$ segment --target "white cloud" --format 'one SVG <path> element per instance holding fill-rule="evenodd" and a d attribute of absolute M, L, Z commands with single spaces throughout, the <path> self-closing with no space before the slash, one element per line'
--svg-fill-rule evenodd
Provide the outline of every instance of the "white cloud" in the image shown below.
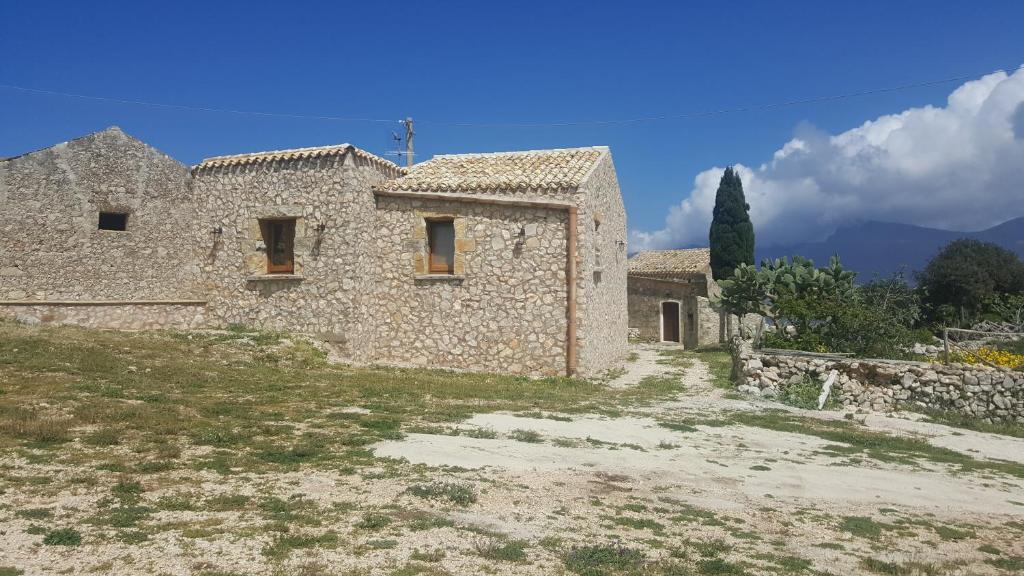
<path fill-rule="evenodd" d="M 880 220 L 959 230 L 981 229 L 1024 214 L 1024 67 L 1009 75 L 1000 71 L 966 83 L 950 94 L 945 107 L 925 106 L 878 118 L 834 137 L 808 126 L 799 127 L 796 136 L 776 151 L 770 161 L 755 168 L 738 165 L 760 246 L 787 244 L 822 239 L 841 225 L 868 220 Z M 630 236 L 630 251 L 706 244 L 715 195 L 723 167 L 713 167 L 698 174 L 688 197 L 670 209 L 663 229 L 649 232 L 633 230 Z"/>

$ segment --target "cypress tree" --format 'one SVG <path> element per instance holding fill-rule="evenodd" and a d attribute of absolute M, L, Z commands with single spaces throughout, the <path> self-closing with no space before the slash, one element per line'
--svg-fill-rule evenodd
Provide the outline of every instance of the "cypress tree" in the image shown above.
<path fill-rule="evenodd" d="M 754 264 L 754 231 L 749 215 L 749 206 L 746 202 L 739 174 L 732 167 L 728 167 L 722 176 L 716 195 L 716 200 L 709 234 L 710 260 L 713 278 L 717 280 L 728 277 L 738 265 L 743 263 Z"/>

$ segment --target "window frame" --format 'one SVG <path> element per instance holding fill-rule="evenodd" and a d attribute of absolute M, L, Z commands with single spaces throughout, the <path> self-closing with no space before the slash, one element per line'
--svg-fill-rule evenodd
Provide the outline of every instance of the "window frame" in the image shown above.
<path fill-rule="evenodd" d="M 265 273 L 269 275 L 288 275 L 295 274 L 295 241 L 297 218 L 291 217 L 283 218 L 265 218 L 259 220 L 261 232 L 266 254 L 266 264 Z M 284 242 L 284 250 L 288 256 L 284 264 L 274 264 L 274 258 L 277 253 L 275 246 L 274 226 L 283 225 Z"/>
<path fill-rule="evenodd" d="M 435 275 L 455 275 L 455 260 L 456 256 L 455 241 L 455 219 L 452 217 L 432 217 L 430 218 L 425 218 L 426 230 L 427 264 L 426 269 L 428 274 Z M 447 264 L 443 267 L 436 265 L 434 260 L 435 250 L 435 239 L 433 231 L 438 226 L 447 226 L 450 230 L 450 235 L 451 241 Z"/>

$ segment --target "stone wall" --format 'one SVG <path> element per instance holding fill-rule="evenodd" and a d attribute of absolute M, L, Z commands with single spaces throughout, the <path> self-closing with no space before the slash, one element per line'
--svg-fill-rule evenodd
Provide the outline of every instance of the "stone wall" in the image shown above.
<path fill-rule="evenodd" d="M 542 200 L 577 206 L 577 373 L 587 377 L 617 365 L 627 354 L 625 214 L 610 154 L 603 153 L 580 189 L 491 191 L 499 205 L 466 190 L 463 200 L 374 196 L 374 186 L 401 174 L 399 167 L 350 147 L 339 147 L 327 153 L 224 157 L 189 169 L 115 128 L 0 163 L 0 242 L 0 315 L 31 321 L 133 329 L 222 327 L 235 324 L 305 333 L 332 343 L 338 355 L 354 361 L 492 371 L 544 376 L 566 373 L 568 211 L 561 206 L 525 206 L 519 203 Z M 453 217 L 456 237 L 455 275 L 446 277 L 425 274 L 425 218 Z M 264 220 L 294 220 L 294 273 L 269 275 Z M 97 230 L 100 210 L 128 213 L 127 231 Z"/>
<path fill-rule="evenodd" d="M 948 365 L 919 362 L 825 358 L 785 354 L 772 354 L 754 351 L 746 341 L 735 340 L 733 350 L 734 374 L 740 391 L 770 397 L 778 396 L 788 386 L 808 377 L 821 384 L 831 370 L 836 370 L 838 375 L 832 391 L 843 405 L 881 411 L 907 406 L 957 412 L 993 422 L 1017 421 L 1024 422 L 1024 372 L 955 363 Z"/>
<path fill-rule="evenodd" d="M 582 376 L 594 375 L 620 364 L 628 353 L 628 312 L 625 304 L 627 297 L 626 215 L 610 152 L 606 152 L 599 161 L 577 196 L 579 201 L 578 218 L 577 311 L 578 373 Z"/>
<path fill-rule="evenodd" d="M 640 340 L 658 342 L 662 337 L 661 303 L 667 301 L 674 301 L 680 303 L 680 332 L 683 344 L 689 348 L 718 343 L 717 327 L 711 339 L 703 340 L 711 334 L 701 329 L 700 322 L 702 317 L 706 317 L 707 311 L 702 311 L 699 298 L 707 302 L 707 286 L 702 276 L 695 276 L 686 280 L 660 280 L 630 276 L 627 281 L 628 285 L 628 320 L 630 328 L 637 329 Z"/>
<path fill-rule="evenodd" d="M 200 301 L 184 303 L 112 304 L 108 303 L 91 305 L 82 304 L 34 305 L 0 305 L 0 317 L 8 317 L 27 324 L 59 324 L 80 326 L 90 328 L 115 328 L 123 330 L 176 329 L 181 330 L 206 328 L 210 326 L 206 305 Z"/>
<path fill-rule="evenodd" d="M 325 157 L 197 169 L 194 184 L 205 228 L 221 230 L 210 242 L 201 265 L 212 319 L 220 326 L 234 323 L 317 335 L 336 344 L 341 355 L 356 357 L 373 345 L 372 318 L 368 312 L 376 297 L 373 260 L 378 250 L 371 186 L 386 179 L 377 165 L 352 153 Z M 294 275 L 267 274 L 267 252 L 259 221 L 277 218 L 295 218 Z"/>
<path fill-rule="evenodd" d="M 198 274 L 202 232 L 192 198 L 188 168 L 114 127 L 85 137 L 0 162 L 0 301 L 193 299 L 201 295 Z M 100 211 L 122 212 L 128 215 L 126 231 L 99 230 Z"/>
<path fill-rule="evenodd" d="M 374 279 L 375 295 L 371 313 L 374 330 L 372 351 L 364 361 L 517 373 L 538 376 L 565 374 L 566 300 L 565 278 L 567 213 L 563 210 L 406 198 L 379 197 L 376 216 L 375 255 L 367 272 Z M 450 276 L 417 274 L 415 258 L 423 248 L 424 240 L 418 232 L 426 215 L 445 214 L 454 218 L 464 272 Z M 519 230 L 526 232 L 520 243 Z"/>

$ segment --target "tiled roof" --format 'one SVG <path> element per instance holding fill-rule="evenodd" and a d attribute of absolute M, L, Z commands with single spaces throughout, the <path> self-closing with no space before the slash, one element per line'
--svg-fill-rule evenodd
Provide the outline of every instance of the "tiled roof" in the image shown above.
<path fill-rule="evenodd" d="M 580 185 L 603 154 L 607 153 L 607 147 L 588 147 L 582 148 L 495 153 L 440 155 L 412 167 L 405 176 L 379 184 L 378 189 L 391 191 L 476 192 L 519 190 L 552 190 L 576 188 Z"/>
<path fill-rule="evenodd" d="M 260 152 L 206 158 L 195 168 L 198 170 L 231 166 L 235 166 L 297 160 L 339 156 L 349 152 L 376 164 L 380 167 L 398 174 L 403 173 L 405 169 L 390 161 L 360 149 L 350 144 L 345 143 L 335 145 Z"/>
<path fill-rule="evenodd" d="M 710 266 L 710 248 L 695 248 L 693 249 L 653 251 L 640 252 L 628 260 L 628 273 L 638 276 L 661 277 L 670 277 L 682 275 L 701 274 L 707 272 Z"/>

